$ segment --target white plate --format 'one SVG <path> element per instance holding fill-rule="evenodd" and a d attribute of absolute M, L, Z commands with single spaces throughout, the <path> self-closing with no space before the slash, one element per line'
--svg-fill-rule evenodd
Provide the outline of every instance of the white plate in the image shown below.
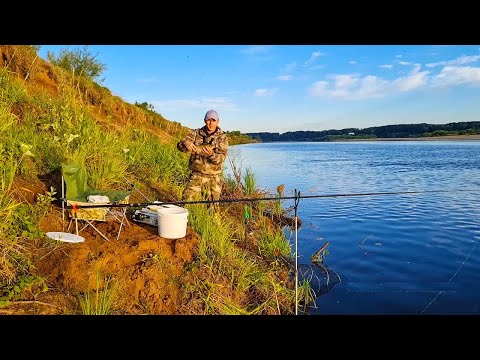
<path fill-rule="evenodd" d="M 46 235 L 48 237 L 55 240 L 71 243 L 78 243 L 82 242 L 86 239 L 85 238 L 81 236 L 75 234 L 63 232 L 47 232 Z"/>

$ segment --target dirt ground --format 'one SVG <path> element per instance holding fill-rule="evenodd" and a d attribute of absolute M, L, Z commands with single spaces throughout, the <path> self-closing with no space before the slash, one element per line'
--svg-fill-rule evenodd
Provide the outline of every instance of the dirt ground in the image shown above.
<path fill-rule="evenodd" d="M 35 246 L 32 245 L 33 261 L 37 274 L 45 277 L 49 291 L 28 298 L 0 310 L 0 314 L 82 314 L 78 298 L 88 292 L 93 293 L 106 288 L 112 290 L 112 314 L 176 314 L 189 312 L 182 303 L 180 280 L 184 273 L 184 267 L 192 260 L 197 247 L 198 238 L 188 227 L 186 237 L 178 239 L 168 239 L 159 237 L 157 227 L 135 222 L 128 217 L 129 224 L 122 229 L 118 241 L 116 237 L 119 229 L 119 223 L 99 223 L 98 229 L 107 234 L 109 241 L 101 237 L 95 230 L 88 228 L 78 234 L 86 239 L 78 244 L 52 240 L 48 238 L 37 240 Z M 62 221 L 61 209 L 54 211 L 43 218 L 40 226 L 42 231 L 66 231 L 68 220 Z M 114 280 L 106 283 L 109 278 Z"/>

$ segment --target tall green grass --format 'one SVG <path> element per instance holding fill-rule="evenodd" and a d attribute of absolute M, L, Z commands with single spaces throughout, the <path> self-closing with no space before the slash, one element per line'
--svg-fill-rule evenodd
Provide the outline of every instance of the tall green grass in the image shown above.
<path fill-rule="evenodd" d="M 121 188 L 125 186 L 125 179 L 129 178 L 131 174 L 172 185 L 176 193 L 180 194 L 188 176 L 188 169 L 185 165 L 187 160 L 176 148 L 173 144 L 161 144 L 154 135 L 130 126 L 123 132 L 101 127 L 91 116 L 76 103 L 75 94 L 66 91 L 63 96 L 56 98 L 38 96 L 34 98 L 35 107 L 43 110 L 38 113 L 25 114 L 24 122 L 18 130 L 18 135 L 15 142 L 19 144 L 25 142 L 33 147 L 37 154 L 37 171 L 42 174 L 58 171 L 62 163 L 74 161 L 79 158 L 85 159 L 89 176 L 89 186 L 98 189 Z M 21 173 L 27 173 L 33 169 L 27 169 Z"/>
<path fill-rule="evenodd" d="M 187 166 L 188 158 L 182 153 L 177 150 L 174 143 L 160 143 L 156 137 L 145 131 L 131 127 L 125 132 L 126 136 L 125 141 L 127 144 L 129 165 L 133 168 L 144 173 L 147 177 L 154 178 L 162 178 L 178 182 L 177 178 L 181 178 L 180 180 L 185 181 L 188 177 L 189 172 Z"/>
<path fill-rule="evenodd" d="M 269 205 L 264 202 L 260 201 L 251 205 L 247 205 L 257 240 L 257 251 L 256 256 L 252 257 L 252 253 L 238 245 L 243 244 L 245 229 L 243 222 L 243 211 L 233 215 L 234 219 L 229 219 L 226 212 L 215 213 L 203 204 L 189 206 L 190 212 L 190 224 L 200 236 L 197 265 L 203 275 L 201 283 L 195 284 L 189 289 L 196 292 L 203 302 L 205 314 L 266 314 L 294 313 L 295 295 L 294 287 L 282 282 L 276 276 L 278 269 L 285 264 L 281 259 L 286 259 L 292 261 L 292 248 L 282 229 L 268 224 L 263 212 Z M 227 185 L 229 192 L 239 188 L 238 182 L 243 180 L 244 194 L 253 194 L 257 193 L 254 174 L 250 169 L 241 177 L 241 168 L 233 164 L 236 176 L 230 178 L 231 184 Z M 301 285 L 300 300 L 310 295 L 307 283 Z M 230 279 L 230 282 L 220 284 L 213 279 Z"/>
<path fill-rule="evenodd" d="M 292 304 L 294 293 L 283 284 L 276 280 L 277 284 L 272 286 L 272 277 L 278 264 L 275 260 L 275 251 L 287 256 L 291 255 L 291 250 L 283 235 L 279 232 L 272 233 L 265 229 L 260 242 L 261 250 L 257 257 L 252 258 L 252 254 L 236 244 L 243 234 L 242 224 L 229 218 L 226 213 L 217 212 L 203 204 L 188 205 L 190 225 L 201 235 L 198 247 L 197 262 L 198 271 L 203 274 L 201 282 L 196 283 L 190 288 L 190 292 L 194 292 L 203 300 L 205 314 L 245 314 L 278 313 L 279 301 L 278 296 Z M 289 312 L 287 303 L 283 302 L 281 307 L 285 313 Z M 219 279 L 229 279 L 221 283 Z"/>
<path fill-rule="evenodd" d="M 292 250 L 288 241 L 285 237 L 284 233 L 281 229 L 277 229 L 273 230 L 268 228 L 265 224 L 261 229 L 260 240 L 258 245 L 259 253 L 265 257 L 274 261 L 280 256 L 287 258 L 292 258 Z"/>
<path fill-rule="evenodd" d="M 5 104 L 1 105 L 0 106 L 0 135 L 2 135 L 7 132 L 11 129 L 15 122 L 15 118 L 8 108 Z"/>
<path fill-rule="evenodd" d="M 244 183 L 245 195 L 250 195 L 256 192 L 257 189 L 256 184 L 256 180 L 251 168 L 247 167 L 246 170 L 244 177 Z"/>
<path fill-rule="evenodd" d="M 2 219 L 0 223 L 0 284 L 5 282 L 10 285 L 14 280 L 18 272 L 19 267 L 17 267 L 22 261 L 23 248 L 16 234 L 12 231 L 11 224 L 14 220 L 15 214 L 15 209 L 21 204 L 13 198 L 13 193 L 12 186 L 17 166 L 16 161 L 11 158 L 0 162 L 2 165 L 0 168 L 0 218 Z"/>
<path fill-rule="evenodd" d="M 110 279 L 106 276 L 104 278 L 103 283 L 100 279 L 100 275 L 97 271 L 96 282 L 96 286 L 94 290 L 85 292 L 84 294 L 78 295 L 79 302 L 82 313 L 82 315 L 110 315 L 112 310 L 113 294 L 113 288 L 111 285 Z"/>
<path fill-rule="evenodd" d="M 16 79 L 11 78 L 8 73 L 8 68 L 4 67 L 0 69 L 0 101 L 8 105 L 19 104 L 25 103 L 28 99 L 28 94 L 26 90 L 20 81 Z"/>
<path fill-rule="evenodd" d="M 18 170 L 18 166 L 20 157 L 20 146 L 15 147 L 15 141 L 12 132 L 16 119 L 9 111 L 9 105 L 5 102 L 12 95 L 4 94 L 10 87 L 5 84 L 4 73 L 0 71 L 0 83 L 5 87 L 0 90 L 0 126 L 0 216 L 0 284 L 13 284 L 17 275 L 27 266 L 28 262 L 21 240 L 14 225 L 16 218 L 16 212 L 21 204 L 15 197 L 15 192 L 13 188 L 14 179 Z"/>

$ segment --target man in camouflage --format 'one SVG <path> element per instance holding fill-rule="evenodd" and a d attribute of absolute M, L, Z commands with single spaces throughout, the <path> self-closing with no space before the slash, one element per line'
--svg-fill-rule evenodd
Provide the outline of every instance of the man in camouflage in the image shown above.
<path fill-rule="evenodd" d="M 223 164 L 227 156 L 228 144 L 228 140 L 225 132 L 218 126 L 219 122 L 219 118 L 218 113 L 214 110 L 210 110 L 206 112 L 204 119 L 205 125 L 201 128 L 193 130 L 182 140 L 177 143 L 177 148 L 183 152 L 191 152 L 189 160 L 189 167 L 191 171 L 188 183 L 181 198 L 185 201 L 197 200 L 203 198 L 210 200 L 218 200 L 221 194 L 223 181 L 222 176 Z"/>

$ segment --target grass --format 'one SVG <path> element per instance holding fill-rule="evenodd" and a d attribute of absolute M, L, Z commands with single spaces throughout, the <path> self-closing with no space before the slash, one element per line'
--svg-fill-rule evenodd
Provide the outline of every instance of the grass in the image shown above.
<path fill-rule="evenodd" d="M 245 195 L 250 195 L 256 192 L 256 180 L 252 171 L 251 168 L 247 167 L 246 170 L 244 177 L 244 183 Z"/>
<path fill-rule="evenodd" d="M 261 231 L 261 238 L 259 244 L 259 253 L 265 257 L 274 261 L 276 261 L 279 256 L 284 256 L 282 257 L 288 258 L 292 257 L 292 250 L 289 243 L 281 229 L 277 229 L 273 230 L 268 229 L 267 225 L 263 225 Z"/>
<path fill-rule="evenodd" d="M 19 273 L 19 265 L 27 263 L 27 257 L 24 256 L 23 247 L 13 225 L 15 220 L 15 211 L 21 204 L 14 199 L 12 187 L 13 182 L 17 168 L 17 163 L 12 156 L 7 159 L 0 160 L 1 167 L 0 168 L 0 217 L 2 220 L 0 224 L 0 283 L 12 284 Z"/>
<path fill-rule="evenodd" d="M 188 205 L 190 214 L 190 224 L 201 237 L 198 248 L 195 270 L 202 280 L 194 283 L 189 289 L 189 293 L 196 293 L 202 298 L 204 314 L 267 314 L 288 313 L 292 311 L 291 306 L 294 301 L 294 291 L 281 282 L 275 275 L 276 271 L 280 265 L 278 258 L 279 254 L 291 258 L 291 249 L 281 229 L 272 230 L 264 223 L 260 225 L 261 231 L 256 259 L 252 258 L 252 254 L 237 244 L 243 235 L 244 229 L 239 221 L 233 221 L 225 211 L 216 212 L 202 204 Z"/>
<path fill-rule="evenodd" d="M 112 302 L 113 289 L 110 282 L 109 278 L 105 275 L 103 282 L 103 288 L 100 279 L 100 275 L 97 271 L 96 282 L 96 286 L 94 290 L 86 292 L 82 295 L 78 295 L 79 302 L 82 314 L 83 315 L 107 315 L 111 314 L 112 305 L 113 301 Z"/>
<path fill-rule="evenodd" d="M 299 306 L 299 310 L 308 315 L 308 308 L 312 303 L 316 308 L 316 295 L 314 291 L 311 286 L 311 279 L 304 279 L 298 283 L 298 295 L 300 302 L 298 305 Z"/>

